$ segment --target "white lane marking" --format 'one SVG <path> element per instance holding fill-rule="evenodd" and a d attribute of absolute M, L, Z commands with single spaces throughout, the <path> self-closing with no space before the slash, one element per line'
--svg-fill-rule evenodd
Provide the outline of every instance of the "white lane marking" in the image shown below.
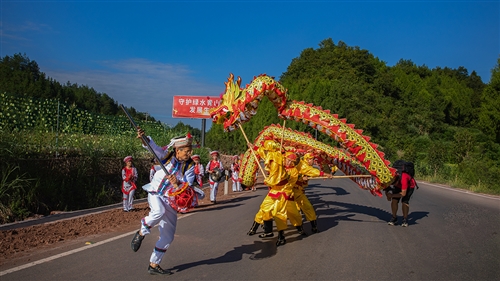
<path fill-rule="evenodd" d="M 37 265 L 57 259 L 66 256 L 82 251 L 98 246 L 102 245 L 109 242 L 120 239 L 124 237 L 130 236 L 136 233 L 138 231 L 134 229 L 134 231 L 117 236 L 98 242 L 94 244 L 87 245 L 83 247 L 66 252 L 49 257 L 36 261 L 23 265 L 13 268 L 0 272 L 0 276 L 1 276 L 18 271 Z M 187 213 L 189 214 L 184 214 L 178 218 L 178 220 L 192 215 L 195 213 Z"/>
<path fill-rule="evenodd" d="M 463 190 L 461 189 L 448 187 L 434 184 L 425 182 L 420 182 L 420 183 L 444 189 L 461 193 L 465 194 L 474 195 L 479 197 L 497 200 L 500 200 L 500 197 L 498 196 L 481 194 L 479 193 L 475 193 L 471 191 Z"/>

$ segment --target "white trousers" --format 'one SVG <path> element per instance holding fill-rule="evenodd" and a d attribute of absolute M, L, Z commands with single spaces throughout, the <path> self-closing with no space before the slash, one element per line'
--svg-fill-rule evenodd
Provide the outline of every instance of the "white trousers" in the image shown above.
<path fill-rule="evenodd" d="M 123 195 L 123 210 L 128 211 L 129 211 L 133 209 L 133 203 L 134 199 L 135 189 L 133 190 L 131 190 L 128 195 L 124 193 L 122 193 Z"/>
<path fill-rule="evenodd" d="M 203 190 L 199 188 L 195 187 L 193 187 L 194 190 L 197 194 L 198 199 L 200 200 L 205 198 L 205 194 Z M 198 203 L 197 201 L 196 203 Z"/>
<path fill-rule="evenodd" d="M 219 182 L 214 182 L 210 181 L 210 201 L 216 201 L 216 200 L 218 189 Z"/>
<path fill-rule="evenodd" d="M 234 181 L 233 179 L 232 184 L 232 190 L 233 192 L 242 191 L 241 184 L 239 181 Z"/>
<path fill-rule="evenodd" d="M 160 264 L 165 253 L 173 241 L 176 229 L 177 217 L 177 212 L 169 205 L 167 197 L 156 195 L 149 193 L 148 196 L 148 201 L 150 209 L 148 216 L 142 219 L 141 232 L 144 235 L 149 234 L 152 227 L 158 224 L 160 235 L 150 258 L 150 263 Z"/>

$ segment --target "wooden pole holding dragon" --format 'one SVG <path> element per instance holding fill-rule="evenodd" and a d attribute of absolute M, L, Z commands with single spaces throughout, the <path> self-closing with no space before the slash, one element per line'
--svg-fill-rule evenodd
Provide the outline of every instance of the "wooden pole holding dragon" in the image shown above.
<path fill-rule="evenodd" d="M 317 177 L 312 177 L 308 179 L 328 179 L 345 178 L 370 178 L 373 176 L 369 175 L 345 175 L 343 176 L 335 176 L 327 177 L 323 176 Z"/>
<path fill-rule="evenodd" d="M 280 147 L 280 151 L 282 151 L 284 139 L 285 130 L 285 126 L 286 120 L 284 120 L 283 123 L 282 135 L 281 140 Z"/>
<path fill-rule="evenodd" d="M 256 155 L 254 150 L 252 149 L 254 148 L 250 148 L 253 155 L 257 164 L 259 167 L 263 176 L 264 176 L 264 179 L 266 179 L 266 175 L 264 170 L 260 164 L 260 163 L 257 156 Z M 249 141 L 249 140 L 246 134 L 241 125 L 242 124 L 238 124 L 238 126 L 240 129 L 247 143 L 247 145 L 252 145 Z"/>

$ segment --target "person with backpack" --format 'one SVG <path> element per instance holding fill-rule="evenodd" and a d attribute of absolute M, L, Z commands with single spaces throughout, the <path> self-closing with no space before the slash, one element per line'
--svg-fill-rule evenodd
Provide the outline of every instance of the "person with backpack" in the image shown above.
<path fill-rule="evenodd" d="M 393 185 L 385 190 L 386 197 L 391 203 L 392 219 L 387 223 L 390 225 L 397 225 L 398 221 L 397 216 L 398 207 L 400 200 L 402 204 L 403 219 L 401 226 L 406 227 L 408 226 L 409 202 L 412 195 L 414 191 L 417 186 L 416 182 L 414 178 L 414 168 L 413 163 L 402 160 L 398 160 L 394 162 L 393 166 L 397 171 L 396 177 Z"/>

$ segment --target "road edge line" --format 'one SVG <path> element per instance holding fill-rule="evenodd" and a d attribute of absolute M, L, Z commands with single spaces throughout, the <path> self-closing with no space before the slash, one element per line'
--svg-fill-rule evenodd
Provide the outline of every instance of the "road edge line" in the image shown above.
<path fill-rule="evenodd" d="M 116 236 L 93 244 L 88 245 L 62 253 L 29 263 L 9 269 L 0 272 L 0 276 L 8 274 L 28 268 L 37 265 L 57 259 L 66 256 L 92 248 L 98 246 L 129 236 L 131 236 L 137 232 L 135 229 L 134 231 Z M 194 214 L 195 213 L 190 213 L 182 215 L 177 219 L 179 220 L 185 218 Z"/>

